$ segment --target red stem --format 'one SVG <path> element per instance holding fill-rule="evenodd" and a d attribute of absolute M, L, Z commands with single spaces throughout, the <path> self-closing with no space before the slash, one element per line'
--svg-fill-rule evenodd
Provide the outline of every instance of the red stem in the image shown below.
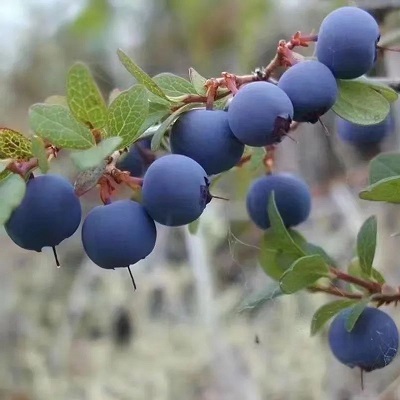
<path fill-rule="evenodd" d="M 382 287 L 380 283 L 368 281 L 351 275 L 332 267 L 330 271 L 336 278 L 346 282 L 354 284 L 367 290 L 369 290 L 367 291 L 372 294 L 381 293 L 382 291 Z"/>

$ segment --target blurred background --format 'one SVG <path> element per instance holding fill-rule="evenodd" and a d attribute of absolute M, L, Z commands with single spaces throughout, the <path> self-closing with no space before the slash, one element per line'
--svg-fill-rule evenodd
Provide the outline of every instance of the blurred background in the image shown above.
<path fill-rule="evenodd" d="M 17 248 L 2 230 L 0 272 L 0 400 L 229 400 L 400 399 L 400 357 L 387 368 L 365 375 L 365 392 L 360 391 L 359 373 L 340 365 L 329 352 L 325 332 L 312 339 L 309 334 L 311 317 L 317 308 L 328 301 L 328 296 L 299 294 L 273 300 L 258 313 L 238 313 L 237 309 L 243 298 L 263 289 L 270 282 L 256 261 L 262 232 L 247 220 L 244 200 L 249 183 L 263 172 L 244 167 L 227 173 L 214 188 L 215 194 L 230 198 L 229 202 L 214 200 L 203 214 L 197 235 L 191 235 L 186 228 L 166 229 L 158 225 L 158 242 L 155 250 L 148 258 L 133 267 L 138 290 L 134 292 L 127 271 L 104 271 L 91 263 L 83 252 L 78 232 L 58 248 L 62 267 L 57 270 L 51 251 L 35 254 Z M 278 39 L 287 39 L 298 30 L 307 33 L 317 30 L 327 12 L 350 2 L 314 0 L 201 0 L 2 0 L 0 18 L 0 124 L 29 134 L 27 111 L 30 105 L 54 94 L 65 95 L 65 76 L 74 61 L 81 60 L 89 65 L 106 99 L 113 88 L 125 89 L 134 82 L 118 61 L 116 50 L 120 47 L 151 75 L 167 71 L 186 77 L 190 65 L 207 77 L 219 76 L 221 72 L 247 73 L 267 64 L 274 55 Z M 359 149 L 338 140 L 333 112 L 322 118 L 330 133 L 328 137 L 321 125 L 303 124 L 279 145 L 276 170 L 297 172 L 311 185 L 314 194 L 312 216 L 298 228 L 309 240 L 323 247 L 345 268 L 354 255 L 356 235 L 363 221 L 373 213 L 379 216 L 379 249 L 375 264 L 395 286 L 400 284 L 398 253 L 400 224 L 400 207 L 358 200 L 358 191 L 368 183 L 368 160 L 381 151 L 399 151 L 398 103 L 393 105 L 395 129 L 384 142 Z M 376 0 L 353 2 L 370 9 L 382 26 L 382 34 L 396 33 L 400 22 L 399 1 Z M 372 74 L 399 79 L 400 53 L 384 53 Z M 52 171 L 65 174 L 73 181 L 77 172 L 67 157 L 61 157 L 52 163 Z M 100 202 L 95 190 L 82 198 L 85 212 Z M 313 54 L 313 47 L 300 52 L 308 57 Z M 385 307 L 400 322 L 392 308 Z"/>

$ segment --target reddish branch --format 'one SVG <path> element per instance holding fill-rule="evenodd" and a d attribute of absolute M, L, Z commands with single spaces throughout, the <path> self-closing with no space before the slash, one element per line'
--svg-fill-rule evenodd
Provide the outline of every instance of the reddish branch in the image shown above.
<path fill-rule="evenodd" d="M 6 169 L 12 172 L 20 175 L 24 179 L 31 171 L 38 167 L 39 163 L 38 159 L 35 157 L 25 161 L 20 161 L 16 160 L 10 162 Z M 57 148 L 49 144 L 46 148 L 47 158 L 49 161 L 53 158 L 57 157 L 57 155 L 60 149 Z"/>
<path fill-rule="evenodd" d="M 254 74 L 243 75 L 239 76 L 228 72 L 223 72 L 221 77 L 208 79 L 205 84 L 207 91 L 207 96 L 195 95 L 188 95 L 183 101 L 184 104 L 193 103 L 206 103 L 206 108 L 211 110 L 214 101 L 225 97 L 231 94 L 235 95 L 238 89 L 244 84 L 256 81 L 267 81 L 276 82 L 272 79 L 272 75 L 277 68 L 291 66 L 301 60 L 302 56 L 292 51 L 296 47 L 308 47 L 310 42 L 317 42 L 317 35 L 302 35 L 298 31 L 288 42 L 284 40 L 279 41 L 275 57 L 271 61 L 265 68 Z M 218 94 L 218 88 L 225 88 L 229 90 L 221 94 Z"/>
<path fill-rule="evenodd" d="M 368 281 L 348 274 L 335 268 L 330 268 L 330 272 L 334 275 L 334 277 L 338 279 L 349 283 L 354 284 L 365 289 L 371 294 L 381 293 L 382 291 L 382 285 L 376 282 Z"/>
<path fill-rule="evenodd" d="M 330 271 L 333 277 L 342 281 L 356 285 L 361 288 L 365 289 L 367 293 L 356 293 L 341 289 L 333 285 L 327 286 L 317 285 L 313 285 L 308 288 L 308 291 L 315 293 L 317 292 L 324 293 L 343 298 L 359 300 L 370 297 L 371 302 L 377 303 L 378 307 L 385 304 L 395 303 L 396 305 L 400 300 L 400 288 L 395 289 L 387 285 L 362 279 L 348 274 L 335 268 L 330 268 Z"/>

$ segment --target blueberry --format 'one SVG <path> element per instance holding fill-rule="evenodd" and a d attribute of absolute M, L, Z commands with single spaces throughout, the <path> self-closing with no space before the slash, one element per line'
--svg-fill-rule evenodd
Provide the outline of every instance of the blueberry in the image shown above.
<path fill-rule="evenodd" d="M 336 125 L 338 136 L 340 139 L 355 146 L 360 145 L 377 144 L 383 141 L 394 129 L 394 119 L 390 113 L 389 116 L 383 121 L 377 124 L 371 125 L 358 125 L 350 122 L 339 117 L 336 118 Z"/>
<path fill-rule="evenodd" d="M 192 110 L 180 116 L 171 129 L 170 141 L 172 153 L 185 155 L 198 162 L 204 169 L 208 175 L 217 174 L 230 169 L 238 163 L 244 151 L 244 146 L 233 134 L 229 126 L 227 112 L 219 110 Z"/>
<path fill-rule="evenodd" d="M 270 196 L 274 191 L 275 200 L 278 210 L 286 227 L 295 226 L 303 222 L 308 218 L 311 208 L 311 194 L 308 186 L 303 180 L 288 173 L 278 173 L 276 174 L 263 176 L 255 180 L 251 185 L 247 194 L 246 204 L 248 213 L 251 219 L 256 225 L 262 229 L 268 229 L 270 226 L 270 222 L 267 209 Z"/>
<path fill-rule="evenodd" d="M 267 82 L 253 82 L 242 87 L 233 98 L 229 106 L 228 112 L 228 120 L 231 130 L 238 140 L 247 145 L 259 147 L 269 145 L 280 142 L 285 135 L 289 130 L 293 115 L 293 106 L 287 94 L 281 89 L 275 85 Z"/>
<path fill-rule="evenodd" d="M 173 154 L 163 156 L 151 164 L 146 173 L 143 180 L 142 194 L 143 204 L 150 216 L 158 223 L 169 226 L 179 226 L 187 224 L 197 219 L 203 212 L 207 204 L 211 199 L 208 188 L 209 184 L 206 173 L 202 167 L 194 160 L 184 155 Z"/>
<path fill-rule="evenodd" d="M 376 60 L 377 54 L 377 43 L 380 37 L 380 32 L 378 24 L 375 20 L 368 12 L 356 7 L 341 7 L 328 14 L 321 24 L 316 45 L 316 53 L 317 59 L 328 67 L 336 78 L 343 79 L 353 79 L 361 76 L 371 70 Z"/>
<path fill-rule="evenodd" d="M 131 200 L 120 200 L 106 205 L 98 206 L 90 211 L 84 221 L 82 228 L 82 241 L 84 249 L 89 258 L 97 265 L 105 269 L 124 268 L 136 263 L 150 254 L 155 246 L 156 238 L 156 230 L 155 223 L 147 213 L 142 205 Z"/>
<path fill-rule="evenodd" d="M 331 324 L 329 331 L 329 344 L 332 352 L 339 361 L 351 368 L 358 367 L 367 372 L 382 368 L 391 363 L 397 354 L 399 339 L 398 330 L 394 321 L 388 314 L 376 308 L 370 307 L 366 307 L 363 311 L 351 332 L 347 331 L 345 325 L 350 312 L 351 308 L 346 309 L 337 315 Z"/>
<path fill-rule="evenodd" d="M 13 212 L 5 225 L 6 232 L 15 243 L 22 248 L 40 252 L 43 247 L 54 247 L 58 245 L 65 239 L 73 235 L 79 226 L 81 219 L 81 207 L 79 199 L 74 192 L 74 189 L 70 182 L 61 176 L 52 174 L 47 174 L 35 178 L 28 181 L 25 195 L 21 203 Z"/>
<path fill-rule="evenodd" d="M 121 170 L 130 172 L 131 176 L 138 177 L 142 177 L 146 170 L 148 166 L 146 159 L 145 151 L 151 149 L 151 139 L 144 139 L 137 142 L 131 146 L 127 154 L 121 157 L 117 164 L 117 168 Z"/>
<path fill-rule="evenodd" d="M 338 91 L 336 80 L 329 68 L 317 61 L 307 60 L 296 64 L 288 69 L 280 78 L 278 85 L 288 96 L 293 104 L 294 112 L 293 121 L 306 122 L 316 123 L 321 115 L 325 114 L 335 103 L 337 97 Z"/>

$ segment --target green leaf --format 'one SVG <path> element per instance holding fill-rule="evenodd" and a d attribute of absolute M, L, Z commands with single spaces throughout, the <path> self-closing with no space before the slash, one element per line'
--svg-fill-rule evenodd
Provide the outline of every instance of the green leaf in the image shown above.
<path fill-rule="evenodd" d="M 68 73 L 67 80 L 67 97 L 69 108 L 76 119 L 86 124 L 91 128 L 100 129 L 104 127 L 107 121 L 107 107 L 105 102 L 95 81 L 92 76 L 90 71 L 86 65 L 80 62 L 76 62 L 71 68 Z"/>
<path fill-rule="evenodd" d="M 261 147 L 259 147 L 253 148 L 255 147 L 251 148 L 251 158 L 248 164 L 249 164 L 249 168 L 251 172 L 255 172 L 259 170 L 261 168 L 265 168 L 263 162 L 264 157 L 266 154 L 265 148 Z"/>
<path fill-rule="evenodd" d="M 166 94 L 169 99 L 173 99 L 178 102 L 183 100 L 188 94 L 197 94 L 196 90 L 191 83 L 187 80 L 179 76 L 175 75 L 171 73 L 161 73 L 153 77 L 153 79 L 162 90 Z"/>
<path fill-rule="evenodd" d="M 275 283 L 270 284 L 264 289 L 256 294 L 249 297 L 244 300 L 239 307 L 238 312 L 249 311 L 258 311 L 265 303 L 285 294 L 282 291 L 279 285 Z"/>
<path fill-rule="evenodd" d="M 143 134 L 146 130 L 152 126 L 157 123 L 167 115 L 170 114 L 170 108 L 167 106 L 162 104 L 154 103 L 149 103 L 149 111 L 146 119 L 142 125 L 139 131 L 140 131 L 140 135 Z"/>
<path fill-rule="evenodd" d="M 308 255 L 320 255 L 326 262 L 328 264 L 331 266 L 336 266 L 337 264 L 335 260 L 327 254 L 325 250 L 319 246 L 315 245 L 311 243 L 305 243 L 305 245 L 301 247 L 306 253 Z"/>
<path fill-rule="evenodd" d="M 275 195 L 273 191 L 268 202 L 268 214 L 271 226 L 271 230 L 276 235 L 277 239 L 280 243 L 281 249 L 288 253 L 292 253 L 298 257 L 301 257 L 305 255 L 304 251 L 297 244 L 293 239 L 285 226 L 277 208 L 275 201 Z"/>
<path fill-rule="evenodd" d="M 375 255 L 376 246 L 377 238 L 377 220 L 375 216 L 371 216 L 365 221 L 360 230 L 357 237 L 357 251 L 361 268 L 364 273 L 368 276 L 370 276 L 373 262 Z"/>
<path fill-rule="evenodd" d="M 311 336 L 316 335 L 324 326 L 327 322 L 337 314 L 344 309 L 349 307 L 355 304 L 359 300 L 342 299 L 344 300 L 339 300 L 333 301 L 324 305 L 317 310 L 314 314 L 312 318 L 311 327 Z"/>
<path fill-rule="evenodd" d="M 389 103 L 393 103 L 393 102 L 397 101 L 398 97 L 399 97 L 397 92 L 391 88 L 386 85 L 379 84 L 375 82 L 370 81 L 368 78 L 362 77 L 357 80 L 358 81 L 364 83 L 384 97 Z"/>
<path fill-rule="evenodd" d="M 383 179 L 371 185 L 364 190 L 359 193 L 359 197 L 364 200 L 375 201 L 380 201 L 392 203 L 400 203 L 400 176 L 394 176 L 387 178 Z"/>
<path fill-rule="evenodd" d="M 298 253 L 297 250 L 293 253 L 292 251 L 286 251 L 286 247 L 275 233 L 271 230 L 268 230 L 264 233 L 261 245 L 261 249 L 259 255 L 259 261 L 262 268 L 269 277 L 275 280 L 279 280 L 283 274 L 298 258 L 302 257 L 302 254 Z M 289 233 L 293 241 L 301 248 L 306 243 L 304 238 L 295 230 L 288 230 Z"/>
<path fill-rule="evenodd" d="M 130 74 L 131 73 L 135 77 L 138 83 L 142 84 L 152 93 L 156 96 L 168 101 L 168 99 L 161 88 L 157 84 L 153 79 L 136 64 L 120 49 L 118 49 L 117 54 L 121 62 Z"/>
<path fill-rule="evenodd" d="M 381 94 L 367 84 L 359 81 L 351 80 L 338 80 L 339 95 L 336 102 L 332 109 L 335 113 L 344 119 L 356 124 L 363 125 L 367 125 L 376 124 L 383 121 L 388 115 L 390 111 L 390 104 Z"/>
<path fill-rule="evenodd" d="M 371 160 L 369 164 L 369 183 L 373 184 L 385 178 L 396 176 L 400 176 L 400 153 L 383 153 L 378 155 Z"/>
<path fill-rule="evenodd" d="M 179 116 L 181 114 L 199 105 L 200 104 L 194 103 L 190 103 L 183 106 L 171 114 L 162 123 L 154 134 L 151 144 L 151 151 L 157 151 L 161 144 L 163 138 L 169 128 L 173 123 Z"/>
<path fill-rule="evenodd" d="M 348 267 L 348 273 L 353 276 L 359 277 L 363 279 L 370 280 L 372 279 L 374 281 L 381 284 L 385 283 L 385 279 L 381 273 L 373 267 L 371 268 L 371 272 L 370 276 L 367 275 L 362 271 L 359 260 L 356 256 L 351 262 Z"/>
<path fill-rule="evenodd" d="M 329 269 L 324 259 L 318 255 L 312 255 L 308 256 L 305 256 L 295 261 L 289 269 L 285 271 L 280 280 L 280 286 L 283 292 L 287 294 L 294 293 L 311 285 L 321 278 L 329 276 Z"/>
<path fill-rule="evenodd" d="M 8 177 L 0 182 L 0 224 L 2 225 L 6 223 L 10 217 L 14 209 L 18 207 L 22 201 L 24 197 L 26 188 L 26 184 L 24 180 L 20 175 L 16 174 L 10 174 Z"/>
<path fill-rule="evenodd" d="M 40 104 L 36 104 L 30 107 L 29 116 L 30 126 L 38 136 L 49 141 L 57 147 L 68 149 L 86 149 L 95 145 L 95 140 L 90 129 L 80 124 L 64 106 L 58 105 Z"/>
<path fill-rule="evenodd" d="M 31 149 L 32 153 L 38 160 L 38 165 L 41 171 L 45 174 L 48 172 L 49 168 L 49 163 L 44 141 L 39 137 L 35 135 L 34 135 L 31 140 Z"/>
<path fill-rule="evenodd" d="M 101 141 L 98 145 L 87 150 L 76 152 L 70 154 L 71 158 L 78 169 L 82 171 L 96 167 L 102 163 L 106 157 L 110 156 L 113 152 L 119 148 L 122 142 L 122 137 L 111 137 Z"/>
<path fill-rule="evenodd" d="M 0 158 L 3 159 L 28 160 L 32 157 L 31 147 L 31 143 L 29 139 L 19 132 L 6 128 L 0 128 Z"/>
<path fill-rule="evenodd" d="M 348 332 L 352 331 L 358 319 L 361 315 L 364 310 L 367 306 L 370 300 L 369 298 L 365 298 L 367 299 L 363 299 L 355 304 L 352 308 L 349 314 L 345 323 L 345 327 Z"/>
<path fill-rule="evenodd" d="M 120 147 L 129 147 L 141 135 L 141 128 L 147 117 L 149 106 L 147 92 L 143 85 L 134 85 L 129 89 L 120 93 L 111 104 L 109 108 L 108 121 L 108 131 L 111 136 L 120 136 L 123 140 Z"/>
<path fill-rule="evenodd" d="M 207 90 L 205 86 L 207 79 L 198 73 L 194 68 L 190 67 L 189 70 L 189 74 L 190 80 L 194 88 L 198 94 L 204 96 L 207 94 Z"/>

